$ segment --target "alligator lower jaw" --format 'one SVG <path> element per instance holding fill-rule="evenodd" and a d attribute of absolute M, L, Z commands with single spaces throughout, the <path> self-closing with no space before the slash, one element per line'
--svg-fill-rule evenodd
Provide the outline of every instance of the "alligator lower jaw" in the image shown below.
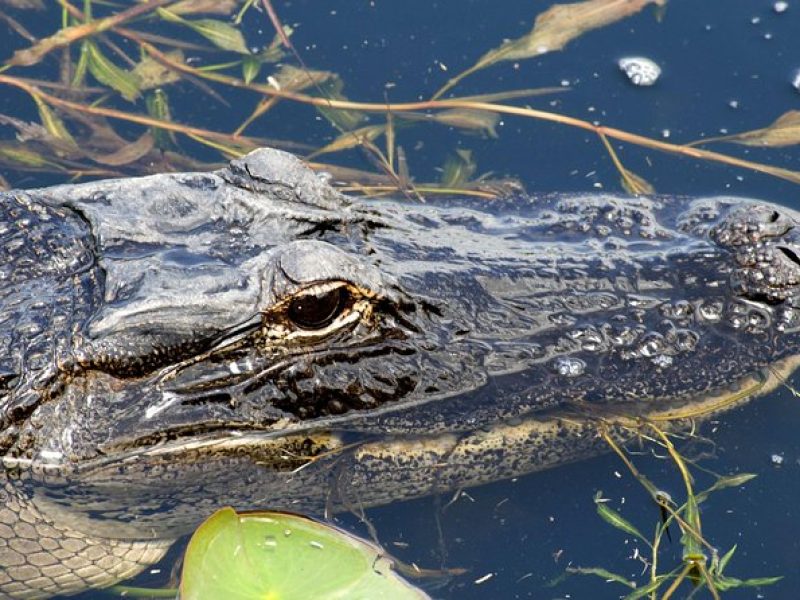
<path fill-rule="evenodd" d="M 624 443 L 643 435 L 655 438 L 656 428 L 664 432 L 689 432 L 696 423 L 731 409 L 778 387 L 800 364 L 800 355 L 782 361 L 740 381 L 737 385 L 712 395 L 670 401 L 656 400 L 587 407 L 577 406 L 496 423 L 484 430 L 461 433 L 392 436 L 358 441 L 331 431 L 297 432 L 279 436 L 255 432 L 230 432 L 220 437 L 180 441 L 142 451 L 100 466 L 96 464 L 83 473 L 95 482 L 129 467 L 134 471 L 144 464 L 176 471 L 184 470 L 187 480 L 193 472 L 240 472 L 264 481 L 265 492 L 261 495 L 265 507 L 315 511 L 325 508 L 340 509 L 355 506 L 372 506 L 522 475 L 610 450 L 609 442 Z M 308 497 L 298 498 L 298 490 Z"/>

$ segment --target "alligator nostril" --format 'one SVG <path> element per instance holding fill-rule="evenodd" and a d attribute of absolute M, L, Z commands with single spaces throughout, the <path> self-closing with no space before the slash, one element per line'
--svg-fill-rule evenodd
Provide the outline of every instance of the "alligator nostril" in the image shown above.
<path fill-rule="evenodd" d="M 769 221 L 771 223 L 775 223 L 780 217 L 780 213 L 777 211 L 773 211 L 770 216 Z"/>
<path fill-rule="evenodd" d="M 787 258 L 799 266 L 800 266 L 800 257 L 796 252 L 791 249 L 784 246 L 777 246 L 777 249 L 783 253 Z"/>

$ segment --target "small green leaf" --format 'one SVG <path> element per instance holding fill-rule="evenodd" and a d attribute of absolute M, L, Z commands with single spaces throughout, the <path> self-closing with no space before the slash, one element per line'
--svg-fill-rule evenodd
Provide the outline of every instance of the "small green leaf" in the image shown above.
<path fill-rule="evenodd" d="M 632 589 L 636 589 L 636 584 L 622 576 L 599 567 L 570 567 L 565 570 L 570 574 L 589 575 L 599 577 L 608 582 L 615 582 L 626 586 Z"/>
<path fill-rule="evenodd" d="M 6 145 L 0 145 L 0 158 L 4 158 L 14 163 L 31 167 L 51 167 L 62 168 L 58 165 L 49 161 L 39 154 L 30 150 Z"/>
<path fill-rule="evenodd" d="M 155 89 L 153 92 L 147 95 L 145 100 L 148 114 L 154 118 L 163 121 L 172 121 L 172 117 L 169 105 L 169 100 L 167 94 L 161 89 Z M 177 145 L 174 132 L 158 127 L 151 128 L 156 148 L 164 150 L 171 150 L 175 149 Z"/>
<path fill-rule="evenodd" d="M 185 19 L 165 9 L 160 8 L 156 11 L 163 19 L 174 23 L 178 23 L 190 28 L 210 41 L 219 48 L 247 55 L 251 54 L 247 46 L 243 35 L 240 30 L 226 22 L 213 19 L 203 19 L 191 20 Z"/>
<path fill-rule="evenodd" d="M 440 182 L 443 187 L 452 188 L 461 186 L 468 182 L 473 176 L 477 170 L 477 166 L 472 156 L 471 151 L 464 149 L 456 149 L 456 155 L 449 155 L 446 160 L 442 168 L 442 174 L 440 178 Z"/>
<path fill-rule="evenodd" d="M 614 527 L 634 536 L 641 540 L 649 546 L 650 542 L 639 530 L 617 512 L 608 506 L 607 504 L 596 499 L 595 501 L 598 514 L 601 518 Z"/>
<path fill-rule="evenodd" d="M 86 40 L 86 45 L 88 53 L 88 69 L 95 79 L 117 91 L 127 100 L 132 101 L 136 99 L 140 93 L 140 89 L 136 77 L 129 72 L 120 68 L 105 56 L 99 49 L 94 42 Z"/>
<path fill-rule="evenodd" d="M 659 575 L 645 585 L 636 589 L 632 592 L 623 598 L 623 600 L 638 600 L 646 596 L 652 592 L 657 591 L 664 581 L 668 579 L 671 575 Z"/>
<path fill-rule="evenodd" d="M 776 577 L 770 577 L 754 578 L 743 580 L 736 578 L 720 576 L 714 579 L 714 586 L 717 590 L 724 591 L 746 587 L 758 587 L 772 585 L 784 578 L 780 576 Z"/>
<path fill-rule="evenodd" d="M 169 67 L 145 53 L 139 63 L 133 68 L 132 73 L 137 80 L 141 90 L 148 90 L 179 81 L 181 77 L 180 73 L 176 70 Z M 164 53 L 170 60 L 176 63 L 185 64 L 183 52 L 179 49 Z"/>
<path fill-rule="evenodd" d="M 331 142 L 310 155 L 312 157 L 318 156 L 326 153 L 337 152 L 356 147 L 373 141 L 385 132 L 387 126 L 383 125 L 372 125 L 350 131 L 346 131 L 336 138 Z"/>
<path fill-rule="evenodd" d="M 34 94 L 33 98 L 35 102 L 43 125 L 49 134 L 53 137 L 66 143 L 70 146 L 76 146 L 76 142 L 65 126 L 63 122 L 43 100 L 38 95 Z"/>
<path fill-rule="evenodd" d="M 86 40 L 80 43 L 79 57 L 71 82 L 73 87 L 80 87 L 83 85 L 87 70 L 88 67 L 89 53 Z"/>
<path fill-rule="evenodd" d="M 352 110 L 334 109 L 322 106 L 317 106 L 317 111 L 341 131 L 348 131 L 353 130 L 361 125 L 367 120 L 367 116 L 363 112 Z M 318 84 L 320 95 L 333 100 L 347 100 L 342 91 L 345 85 L 338 76 L 334 76 Z"/>
<path fill-rule="evenodd" d="M 248 84 L 252 82 L 257 76 L 261 68 L 261 61 L 256 56 L 245 56 L 242 61 L 242 77 L 245 83 Z"/>
<path fill-rule="evenodd" d="M 734 475 L 719 477 L 709 488 L 695 495 L 695 497 L 698 503 L 705 501 L 711 493 L 724 489 L 734 487 L 738 487 L 757 477 L 757 475 L 752 473 L 742 473 Z"/>
<path fill-rule="evenodd" d="M 457 109 L 446 110 L 433 114 L 431 118 L 432 120 L 441 124 L 451 126 L 462 130 L 478 132 L 492 138 L 497 138 L 496 126 L 499 122 L 500 118 L 499 114 L 483 110 L 467 109 Z"/>
<path fill-rule="evenodd" d="M 229 24 L 221 21 L 210 19 L 198 19 L 200 20 L 190 21 L 190 27 L 199 34 L 206 38 L 218 47 L 222 49 L 231 51 L 246 55 L 251 53 L 240 30 Z"/>
<path fill-rule="evenodd" d="M 785 113 L 767 127 L 737 134 L 711 138 L 694 142 L 690 145 L 706 144 L 712 142 L 731 142 L 748 146 L 765 147 L 784 147 L 800 143 L 800 111 L 794 110 Z"/>
<path fill-rule="evenodd" d="M 733 556 L 737 548 L 735 543 L 728 552 L 724 555 L 723 555 L 718 564 L 717 573 L 721 576 L 729 562 Z"/>

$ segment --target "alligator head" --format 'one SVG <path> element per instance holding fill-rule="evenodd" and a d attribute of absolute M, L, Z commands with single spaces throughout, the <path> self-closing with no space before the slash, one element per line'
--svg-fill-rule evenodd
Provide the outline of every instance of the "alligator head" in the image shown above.
<path fill-rule="evenodd" d="M 570 460 L 597 449 L 597 436 L 587 435 L 593 418 L 707 414 L 726 404 L 718 399 L 753 395 L 794 365 L 799 343 L 800 239 L 797 214 L 785 208 L 731 198 L 692 199 L 561 195 L 491 201 L 432 200 L 427 203 L 345 198 L 288 154 L 262 149 L 216 173 L 165 175 L 7 194 L 0 210 L 0 244 L 6 251 L 0 279 L 11 283 L 0 290 L 0 389 L 6 465 L 31 468 L 31 478 L 77 487 L 76 497 L 32 490 L 41 511 L 68 517 L 75 528 L 105 511 L 111 524 L 90 526 L 105 537 L 136 537 L 121 522 L 132 518 L 120 508 L 135 505 L 136 519 L 164 537 L 183 531 L 219 503 L 319 510 L 324 505 L 373 504 L 453 486 L 474 484 Z"/>

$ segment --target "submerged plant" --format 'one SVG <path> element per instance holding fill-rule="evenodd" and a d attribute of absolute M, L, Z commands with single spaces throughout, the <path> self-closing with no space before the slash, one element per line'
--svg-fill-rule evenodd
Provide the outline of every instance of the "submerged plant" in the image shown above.
<path fill-rule="evenodd" d="M 658 511 L 659 519 L 655 522 L 653 537 L 646 536 L 641 529 L 608 504 L 608 500 L 598 491 L 594 499 L 598 516 L 608 524 L 643 543 L 647 549 L 647 554 L 636 553 L 636 558 L 645 564 L 640 581 L 634 580 L 602 567 L 568 567 L 564 575 L 576 574 L 592 576 L 627 587 L 630 591 L 624 596 L 624 600 L 635 600 L 646 598 L 653 600 L 670 600 L 680 590 L 692 597 L 704 589 L 714 600 L 719 600 L 722 592 L 735 589 L 767 586 L 778 582 L 783 577 L 775 576 L 741 579 L 728 575 L 728 566 L 735 554 L 736 544 L 721 554 L 703 532 L 700 507 L 711 495 L 724 489 L 742 486 L 754 478 L 756 474 L 713 475 L 714 481 L 707 489 L 695 492 L 695 477 L 691 471 L 691 463 L 676 448 L 673 442 L 675 435 L 665 432 L 657 423 L 645 424 L 643 433 L 650 434 L 650 440 L 664 449 L 679 473 L 685 489 L 685 497 L 680 501 L 662 490 L 637 468 L 625 450 L 618 445 L 606 429 L 600 424 L 600 432 L 609 446 L 620 458 L 634 477 L 644 488 Z M 670 564 L 665 556 L 668 552 L 665 548 L 672 540 L 669 528 L 680 530 L 681 557 L 678 564 Z"/>
<path fill-rule="evenodd" d="M 502 61 L 527 59 L 558 51 L 583 34 L 632 16 L 651 5 L 662 11 L 667 0 L 590 0 L 553 6 L 539 14 L 530 33 L 488 52 L 472 67 L 454 77 L 429 100 L 406 102 L 354 102 L 344 96 L 345 81 L 337 74 L 309 68 L 291 43 L 292 28 L 282 24 L 270 1 L 147 0 L 125 8 L 87 0 L 79 8 L 74 1 L 60 0 L 61 29 L 38 41 L 20 22 L 0 12 L 11 29 L 31 43 L 5 59 L 0 71 L 0 84 L 27 92 L 39 111 L 40 123 L 25 122 L 14 115 L 0 115 L 0 123 L 16 131 L 17 141 L 0 141 L 0 163 L 19 171 L 58 173 L 66 177 L 104 177 L 161 171 L 212 168 L 219 163 L 207 158 L 209 148 L 222 159 L 239 156 L 260 146 L 271 146 L 313 156 L 333 154 L 357 147 L 363 150 L 374 168 L 367 172 L 325 163 L 313 165 L 332 173 L 347 190 L 376 195 L 399 191 L 412 198 L 427 193 L 469 194 L 491 197 L 504 193 L 509 184 L 478 175 L 473 155 L 470 168 L 454 179 L 452 158 L 443 159 L 443 176 L 439 182 L 414 182 L 401 141 L 405 130 L 430 123 L 444 125 L 466 134 L 497 135 L 495 127 L 501 114 L 553 122 L 596 133 L 620 173 L 623 187 L 632 194 L 652 193 L 653 186 L 624 166 L 608 139 L 686 157 L 751 169 L 800 184 L 800 172 L 698 148 L 699 142 L 677 145 L 545 110 L 505 103 L 512 100 L 570 91 L 564 88 L 544 87 L 457 98 L 441 98 L 467 75 Z M 302 141 L 244 135 L 281 102 L 310 106 L 330 122 L 335 139 L 317 149 Z M 251 94 L 251 113 L 230 132 L 212 130 L 190 121 L 169 100 L 169 90 L 181 81 L 212 101 L 224 105 L 231 92 Z M 759 146 L 785 146 L 799 142 L 794 114 L 788 113 L 765 129 L 703 141 L 726 141 Z M 276 32 L 271 42 L 260 48 L 251 48 L 241 26 L 245 17 L 265 19 L 251 10 L 258 3 Z M 54 58 L 59 62 L 51 80 L 32 78 L 29 71 Z M 2 0 L 16 9 L 45 11 L 45 4 L 36 1 Z M 204 66 L 196 66 L 185 56 L 190 52 L 203 57 Z M 132 125 L 139 135 L 130 140 Z"/>

